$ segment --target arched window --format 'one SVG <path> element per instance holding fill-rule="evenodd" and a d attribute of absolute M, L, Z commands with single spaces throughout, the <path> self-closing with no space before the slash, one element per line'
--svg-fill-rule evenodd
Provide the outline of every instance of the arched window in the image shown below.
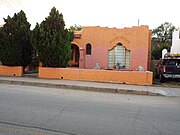
<path fill-rule="evenodd" d="M 130 50 L 128 50 L 120 43 L 117 44 L 117 45 L 110 50 L 108 52 L 108 67 L 111 68 L 115 67 L 118 68 L 127 68 L 127 70 L 130 66 Z"/>
<path fill-rule="evenodd" d="M 86 44 L 86 55 L 91 55 L 91 48 L 92 50 L 91 44 L 87 43 L 89 44 Z"/>

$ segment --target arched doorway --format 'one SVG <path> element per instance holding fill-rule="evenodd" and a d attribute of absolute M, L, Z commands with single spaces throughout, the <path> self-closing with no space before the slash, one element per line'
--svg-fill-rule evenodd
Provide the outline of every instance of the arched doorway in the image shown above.
<path fill-rule="evenodd" d="M 68 66 L 71 67 L 79 67 L 79 55 L 80 55 L 79 51 L 79 47 L 75 44 L 71 44 L 71 59 L 68 63 Z"/>

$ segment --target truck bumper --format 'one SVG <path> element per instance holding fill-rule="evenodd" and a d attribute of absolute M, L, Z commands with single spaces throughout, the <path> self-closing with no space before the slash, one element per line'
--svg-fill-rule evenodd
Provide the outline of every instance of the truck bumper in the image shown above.
<path fill-rule="evenodd" d="M 180 74 L 164 74 L 162 75 L 166 78 L 176 78 L 174 79 L 178 78 L 176 79 L 180 78 Z"/>

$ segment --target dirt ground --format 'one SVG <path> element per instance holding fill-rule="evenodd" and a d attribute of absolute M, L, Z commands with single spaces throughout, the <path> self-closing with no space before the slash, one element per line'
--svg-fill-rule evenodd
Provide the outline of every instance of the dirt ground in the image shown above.
<path fill-rule="evenodd" d="M 180 88 L 180 80 L 166 80 L 168 81 L 164 83 L 160 83 L 159 80 L 160 79 L 154 79 L 153 82 L 153 86 L 157 86 L 166 87 L 179 88 Z"/>

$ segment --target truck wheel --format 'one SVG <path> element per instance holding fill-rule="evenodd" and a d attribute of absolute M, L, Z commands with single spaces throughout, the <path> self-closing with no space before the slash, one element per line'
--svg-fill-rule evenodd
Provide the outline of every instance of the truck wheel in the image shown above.
<path fill-rule="evenodd" d="M 165 78 L 161 73 L 159 76 L 159 80 L 162 84 L 163 83 L 165 82 Z"/>

